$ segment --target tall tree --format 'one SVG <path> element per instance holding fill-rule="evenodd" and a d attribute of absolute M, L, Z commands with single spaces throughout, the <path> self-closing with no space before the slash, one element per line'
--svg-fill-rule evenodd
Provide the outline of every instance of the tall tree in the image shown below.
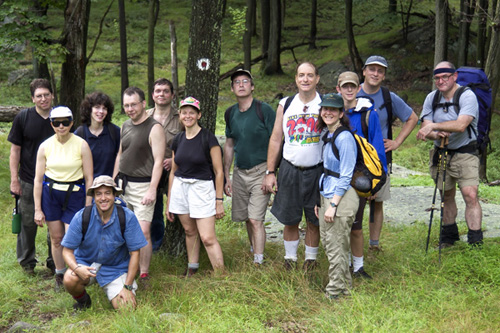
<path fill-rule="evenodd" d="M 252 31 L 251 33 L 252 27 L 252 14 L 255 16 L 255 12 L 252 13 L 252 9 L 251 10 L 252 5 L 255 5 L 255 0 L 247 0 L 246 3 L 247 5 L 245 23 L 245 29 L 243 37 L 244 64 L 244 69 L 251 71 L 251 43 Z"/>
<path fill-rule="evenodd" d="M 178 79 L 177 50 L 177 41 L 175 25 L 172 19 L 169 24 L 170 28 L 171 51 L 171 73 L 172 83 L 174 87 L 175 95 L 174 94 L 173 104 L 177 106 L 178 104 L 178 93 L 179 83 Z"/>
<path fill-rule="evenodd" d="M 266 61 L 266 65 L 264 70 L 267 75 L 279 74 L 283 73 L 280 62 L 281 34 L 281 0 L 270 0 L 270 32 L 269 43 Z"/>
<path fill-rule="evenodd" d="M 353 30 L 352 14 L 353 4 L 353 0 L 345 0 L 345 21 L 347 36 L 347 43 L 352 64 L 355 72 L 357 72 L 360 77 L 362 77 L 362 71 L 363 63 L 360 56 L 355 42 L 355 38 Z"/>
<path fill-rule="evenodd" d="M 261 0 L 260 4 L 261 12 L 261 49 L 262 55 L 266 56 L 268 51 L 269 44 L 270 24 L 270 5 L 269 0 Z M 265 68 L 265 62 L 262 62 L 262 68 Z"/>
<path fill-rule="evenodd" d="M 223 0 L 192 0 L 192 7 L 189 37 L 188 56 L 186 74 L 186 96 L 192 96 L 200 100 L 203 115 L 201 119 L 202 125 L 214 133 L 217 113 L 218 96 L 220 63 L 221 39 L 221 31 Z"/>
<path fill-rule="evenodd" d="M 154 39 L 155 27 L 157 22 L 159 11 L 159 0 L 149 0 L 148 25 L 148 65 L 147 63 L 148 71 L 147 75 L 148 79 L 148 103 L 150 107 L 154 107 L 154 102 L 152 99 L 153 88 L 153 84 L 155 80 L 154 67 Z"/>
<path fill-rule="evenodd" d="M 43 78 L 51 80 L 49 69 L 47 64 L 46 59 L 39 59 L 35 54 L 35 50 L 33 50 L 33 61 L 32 59 L 33 67 L 33 73 L 35 78 Z M 38 0 L 34 0 L 32 4 L 32 8 L 31 9 L 37 16 L 42 17 L 46 17 L 48 8 L 47 3 L 42 3 Z M 39 21 L 33 25 L 36 25 L 36 30 L 42 30 L 46 28 Z"/>
<path fill-rule="evenodd" d="M 253 37 L 257 35 L 257 31 L 256 27 L 257 17 L 256 13 L 257 11 L 257 0 L 247 0 L 247 8 L 248 14 L 247 18 L 249 21 L 249 26 L 250 36 Z"/>
<path fill-rule="evenodd" d="M 485 55 L 487 35 L 488 6 L 489 0 L 479 0 L 477 10 L 476 10 L 478 18 L 477 41 L 477 58 L 476 62 L 478 67 L 484 68 L 486 56 Z"/>
<path fill-rule="evenodd" d="M 468 50 L 469 40 L 470 26 L 473 18 L 475 6 L 475 1 L 465 0 L 460 0 L 460 12 L 459 35 L 459 40 L 458 53 L 457 66 L 467 66 Z"/>
<path fill-rule="evenodd" d="M 316 43 L 315 45 L 317 30 L 317 0 L 311 0 L 311 24 L 310 28 L 309 45 L 309 50 L 316 49 Z"/>
<path fill-rule="evenodd" d="M 79 106 L 84 97 L 85 91 L 86 68 L 88 61 L 86 56 L 87 44 L 88 26 L 91 2 L 90 0 L 67 0 L 64 15 L 65 22 L 62 37 L 62 44 L 67 51 L 64 63 L 62 65 L 61 76 L 60 103 L 69 107 L 73 112 L 76 125 L 78 125 L 80 120 L 79 113 Z"/>
<path fill-rule="evenodd" d="M 447 50 L 448 30 L 447 32 L 448 24 L 448 0 L 436 0 L 435 3 L 436 7 L 435 14 L 436 12 L 435 23 L 435 43 L 434 66 L 438 63 L 447 59 Z"/>
<path fill-rule="evenodd" d="M 119 20 L 120 42 L 120 59 L 121 81 L 121 93 L 120 95 L 122 100 L 120 105 L 123 105 L 123 93 L 125 89 L 129 87 L 128 65 L 127 44 L 126 30 L 126 26 L 125 5 L 124 0 L 118 0 L 119 10 Z M 123 108 L 119 108 L 122 110 L 123 112 Z"/>
<path fill-rule="evenodd" d="M 388 12 L 389 11 L 391 13 L 396 13 L 397 11 L 397 0 L 389 0 Z"/>

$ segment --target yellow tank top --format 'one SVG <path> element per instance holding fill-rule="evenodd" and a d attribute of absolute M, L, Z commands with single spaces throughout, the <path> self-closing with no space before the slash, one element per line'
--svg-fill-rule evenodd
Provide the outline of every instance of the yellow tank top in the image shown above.
<path fill-rule="evenodd" d="M 66 143 L 62 144 L 57 140 L 56 135 L 54 135 L 46 140 L 45 148 L 46 166 L 45 175 L 53 180 L 63 182 L 72 182 L 83 178 L 82 158 L 81 149 L 83 139 L 73 134 L 72 133 L 70 138 Z"/>

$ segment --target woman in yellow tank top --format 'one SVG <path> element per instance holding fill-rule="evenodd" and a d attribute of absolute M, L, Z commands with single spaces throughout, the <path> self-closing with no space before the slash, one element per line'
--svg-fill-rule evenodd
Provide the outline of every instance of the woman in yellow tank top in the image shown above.
<path fill-rule="evenodd" d="M 86 141 L 70 132 L 73 122 L 73 115 L 69 108 L 61 106 L 53 109 L 50 114 L 50 119 L 55 135 L 47 139 L 40 145 L 37 155 L 37 159 L 33 193 L 35 210 L 34 221 L 40 227 L 47 223 L 51 239 L 52 253 L 56 268 L 56 290 L 61 290 L 65 269 L 65 265 L 62 255 L 61 241 L 75 213 L 85 206 L 92 204 L 92 198 L 85 195 L 85 184 L 92 184 L 93 178 L 93 165 L 91 151 Z"/>

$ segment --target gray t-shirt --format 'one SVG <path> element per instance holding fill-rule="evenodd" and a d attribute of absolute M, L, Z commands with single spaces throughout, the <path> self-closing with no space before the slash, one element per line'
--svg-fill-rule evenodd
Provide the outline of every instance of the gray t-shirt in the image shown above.
<path fill-rule="evenodd" d="M 473 128 L 469 131 L 467 128 L 464 132 L 452 132 L 449 138 L 448 149 L 457 149 L 466 145 L 473 141 L 477 140 L 477 125 L 479 113 L 477 100 L 475 95 L 472 90 L 468 89 L 464 91 L 459 100 L 460 115 L 468 115 L 474 117 L 470 125 Z M 458 118 L 458 114 L 455 110 L 455 106 L 449 106 L 446 113 L 443 107 L 437 107 L 433 113 L 432 108 L 432 103 L 436 90 L 428 94 L 424 102 L 422 113 L 422 119 L 431 121 L 437 123 L 448 121 L 453 121 Z M 441 97 L 441 100 L 437 103 L 453 102 L 451 101 L 446 101 L 444 97 Z M 435 145 L 439 146 L 441 140 L 435 140 Z"/>

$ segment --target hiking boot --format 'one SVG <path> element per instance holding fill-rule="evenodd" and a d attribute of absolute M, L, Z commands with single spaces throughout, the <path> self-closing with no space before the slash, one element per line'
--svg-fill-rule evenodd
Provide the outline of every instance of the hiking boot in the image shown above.
<path fill-rule="evenodd" d="M 139 277 L 139 284 L 142 288 L 142 289 L 146 290 L 150 288 L 150 277 L 148 274 L 144 273 Z"/>
<path fill-rule="evenodd" d="M 460 240 L 459 234 L 458 227 L 456 223 L 452 223 L 454 224 L 447 225 L 443 225 L 441 231 L 441 237 L 440 242 L 441 244 L 446 243 L 453 245 L 454 245 L 455 242 Z"/>
<path fill-rule="evenodd" d="M 73 309 L 77 311 L 84 310 L 91 307 L 91 300 L 90 296 L 86 293 L 86 295 L 80 300 L 76 300 L 78 301 L 73 304 Z"/>
<path fill-rule="evenodd" d="M 365 271 L 363 265 L 361 268 L 352 274 L 353 278 L 359 278 L 368 279 L 372 279 L 372 277 Z"/>
<path fill-rule="evenodd" d="M 34 269 L 34 267 L 30 266 L 24 266 L 22 267 L 25 274 L 29 276 L 34 276 L 36 275 Z"/>
<path fill-rule="evenodd" d="M 367 248 L 371 251 L 376 252 L 382 252 L 382 247 L 379 245 L 369 245 L 369 248 Z"/>
<path fill-rule="evenodd" d="M 186 268 L 186 270 L 182 273 L 181 277 L 185 278 L 189 278 L 193 276 L 193 275 L 197 273 L 198 269 L 199 268 Z"/>
<path fill-rule="evenodd" d="M 55 277 L 55 283 L 54 288 L 55 292 L 59 292 L 64 291 L 64 287 L 63 282 L 64 274 L 56 274 Z"/>
<path fill-rule="evenodd" d="M 306 272 L 314 270 L 317 268 L 318 264 L 316 260 L 308 259 L 304 261 L 303 266 L 303 270 Z"/>
<path fill-rule="evenodd" d="M 297 268 L 297 262 L 292 260 L 293 259 L 285 259 L 284 262 L 284 266 L 287 271 L 293 270 Z"/>
<path fill-rule="evenodd" d="M 52 275 L 55 275 L 55 268 L 56 270 L 55 264 L 52 258 L 47 258 L 46 263 L 46 267 L 51 271 Z"/>

